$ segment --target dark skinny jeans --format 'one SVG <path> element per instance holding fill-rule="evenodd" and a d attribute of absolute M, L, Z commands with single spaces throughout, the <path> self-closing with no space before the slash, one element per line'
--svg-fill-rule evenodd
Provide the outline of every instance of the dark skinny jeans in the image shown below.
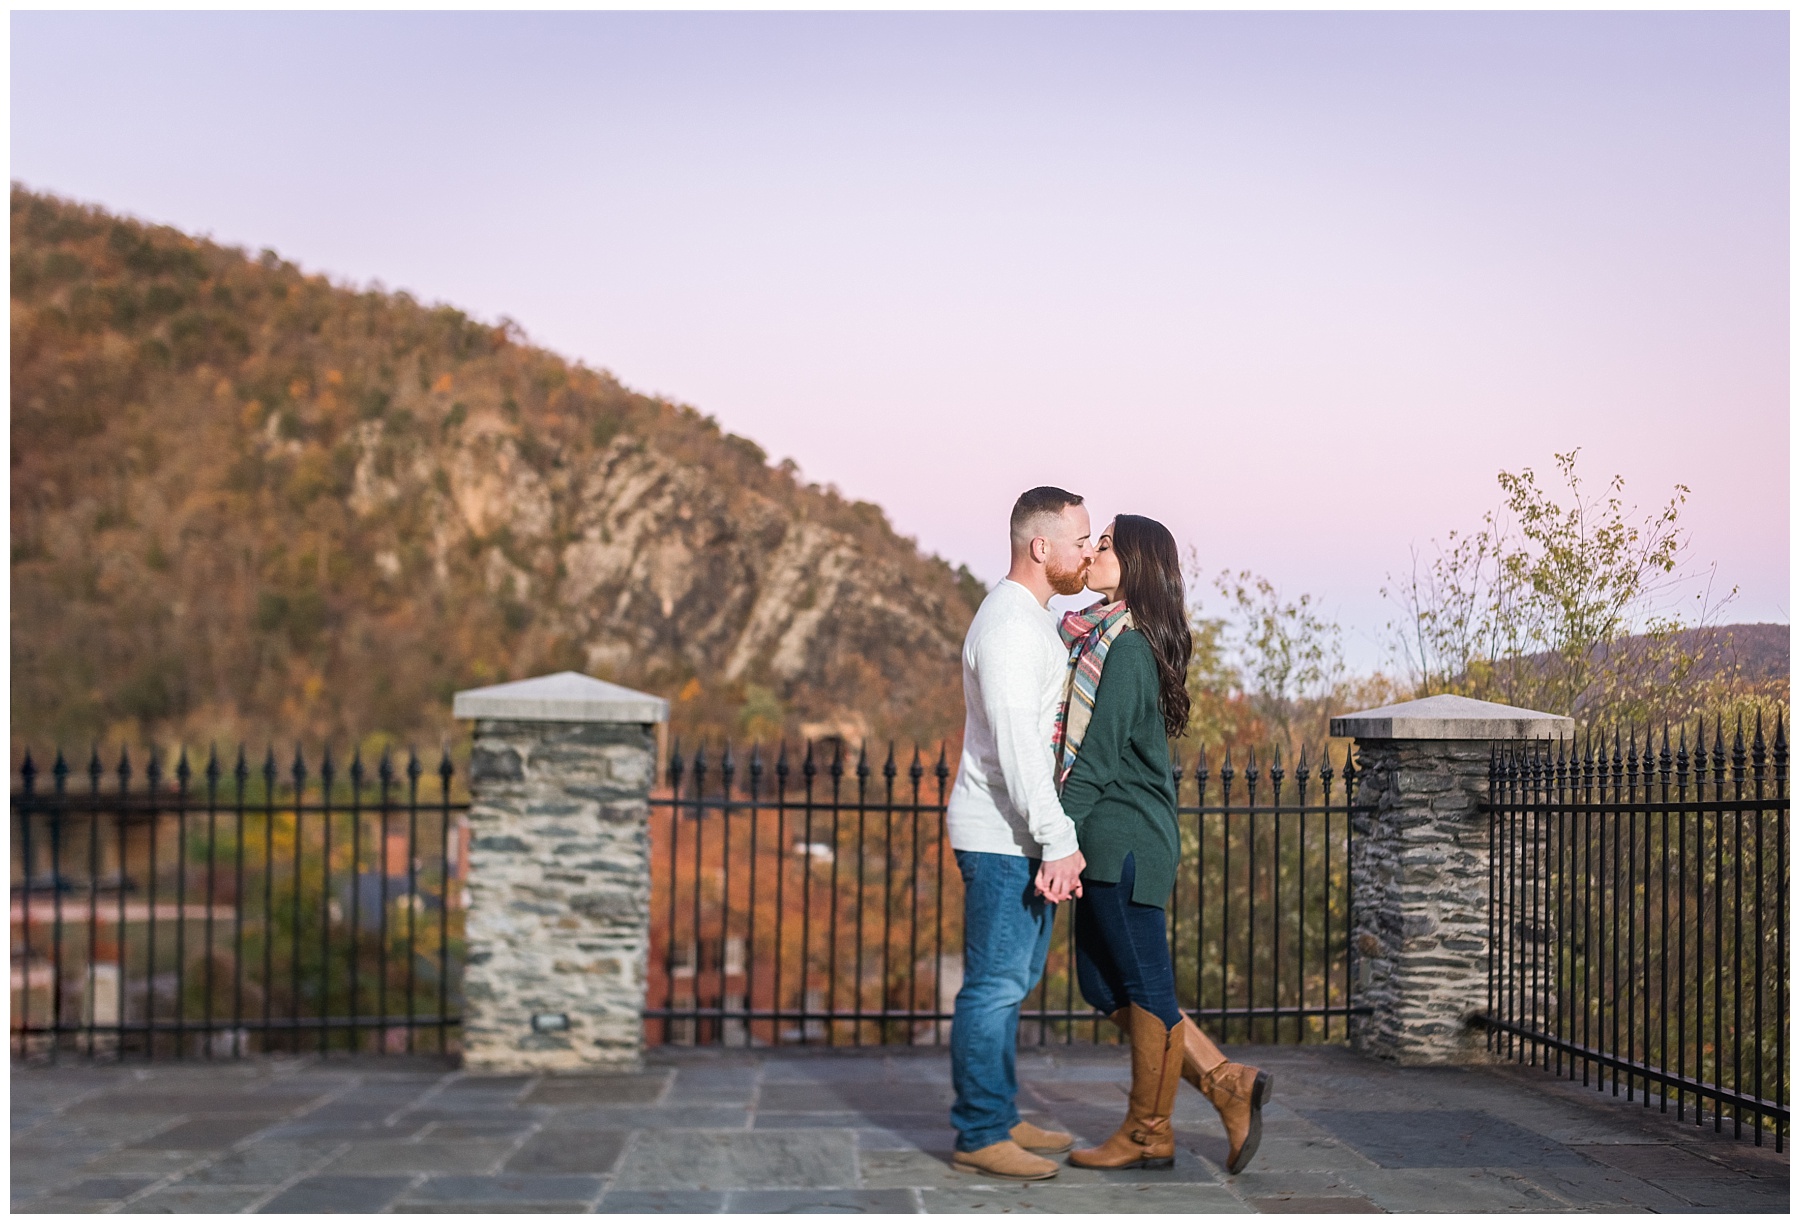
<path fill-rule="evenodd" d="M 1128 1003 L 1157 1016 L 1168 1029 L 1177 1026 L 1182 1016 L 1175 994 L 1172 964 L 1166 938 L 1166 917 L 1164 909 L 1130 900 L 1135 878 L 1134 855 L 1126 855 L 1117 884 L 1082 878 L 1083 893 L 1076 905 L 1075 930 L 1078 981 L 1085 1001 L 1109 1016 Z"/>

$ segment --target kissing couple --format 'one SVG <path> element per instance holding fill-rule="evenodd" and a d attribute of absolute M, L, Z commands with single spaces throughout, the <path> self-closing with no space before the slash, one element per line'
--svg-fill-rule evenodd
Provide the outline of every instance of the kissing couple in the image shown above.
<path fill-rule="evenodd" d="M 1229 1139 L 1228 1172 L 1239 1173 L 1256 1151 L 1272 1079 L 1265 1071 L 1229 1060 L 1177 1004 L 1164 913 L 1181 857 L 1169 744 L 1189 723 L 1186 677 L 1191 645 L 1178 550 L 1169 530 L 1150 518 L 1121 514 L 1094 540 L 1082 497 L 1047 485 L 1023 493 L 1012 510 L 1010 572 L 985 599 L 968 629 L 961 656 L 966 719 L 959 773 L 946 812 L 948 834 L 964 885 L 964 979 L 955 1001 L 951 1039 L 956 1169 L 1024 1182 L 1054 1177 L 1061 1165 L 1044 1157 L 1071 1151 L 1074 1137 L 1023 1121 L 1016 1107 L 1016 1043 L 1021 1004 L 1042 976 L 1057 903 L 1080 897 L 1074 922 L 1077 974 L 1083 998 L 1120 1027 L 1131 1047 L 1131 1080 L 1126 1118 L 1104 1144 L 1069 1153 L 1072 1165 L 1105 1169 L 1173 1167 L 1175 1146 L 1171 1117 L 1177 1086 L 1184 1077 L 1216 1106 Z M 1101 600 L 1057 619 L 1047 608 L 1052 594 L 1077 595 L 1086 587 Z"/>

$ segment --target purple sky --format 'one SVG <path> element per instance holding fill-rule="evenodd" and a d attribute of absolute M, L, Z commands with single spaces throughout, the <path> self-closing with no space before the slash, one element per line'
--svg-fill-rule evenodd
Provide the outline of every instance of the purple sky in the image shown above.
<path fill-rule="evenodd" d="M 1082 491 L 1100 517 L 1124 509 L 1161 518 L 1214 569 L 1251 567 L 1341 616 L 1353 662 L 1380 664 L 1384 576 L 1408 568 L 1410 547 L 1479 523 L 1501 468 L 1553 471 L 1552 452 L 1580 446 L 1592 486 L 1617 471 L 1645 510 L 1687 483 L 1694 556 L 1743 589 L 1731 619 L 1788 620 L 1788 17 L 1781 12 L 1678 14 L 70 14 L 12 15 L 12 176 L 23 183 L 292 258 L 304 267 L 519 321 L 537 342 L 705 411 L 821 480 L 884 506 L 900 530 L 991 580 L 1005 570 L 1004 514 L 1020 488 L 1047 481 Z"/>

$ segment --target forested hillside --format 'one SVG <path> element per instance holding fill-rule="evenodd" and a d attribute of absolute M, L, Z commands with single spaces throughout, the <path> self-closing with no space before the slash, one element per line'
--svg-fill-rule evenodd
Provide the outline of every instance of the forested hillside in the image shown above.
<path fill-rule="evenodd" d="M 677 730 L 715 735 L 843 734 L 935 739 L 961 724 L 957 650 L 981 587 L 894 532 L 878 508 L 810 485 L 693 409 L 650 398 L 455 310 L 309 276 L 268 250 L 257 256 L 14 187 L 12 198 L 12 706 L 14 743 L 324 738 L 385 734 L 431 742 L 450 731 L 449 695 L 458 688 L 572 668 L 672 697 Z"/>

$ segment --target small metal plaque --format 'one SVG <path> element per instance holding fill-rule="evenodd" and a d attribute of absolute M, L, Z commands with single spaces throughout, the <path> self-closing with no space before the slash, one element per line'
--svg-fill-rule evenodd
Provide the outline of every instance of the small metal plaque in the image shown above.
<path fill-rule="evenodd" d="M 569 1021 L 567 1015 L 563 1013 L 537 1013 L 532 1016 L 531 1022 L 534 1030 L 545 1033 L 566 1031 L 569 1027 Z"/>

